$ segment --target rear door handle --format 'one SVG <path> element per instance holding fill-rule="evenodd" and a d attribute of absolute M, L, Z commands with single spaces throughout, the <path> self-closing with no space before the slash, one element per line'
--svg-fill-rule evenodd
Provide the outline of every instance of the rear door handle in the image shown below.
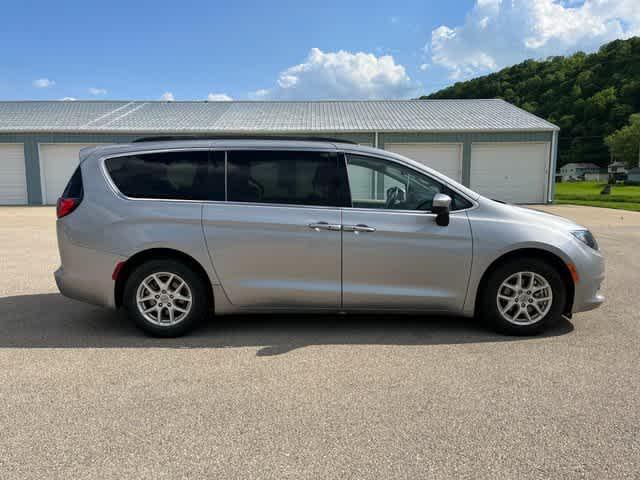
<path fill-rule="evenodd" d="M 360 224 L 356 224 L 358 225 L 345 225 L 343 226 L 343 230 L 349 232 L 353 232 L 357 233 L 364 232 L 375 232 L 376 228 L 368 226 L 369 225 Z"/>
<path fill-rule="evenodd" d="M 318 222 L 316 223 L 312 223 L 308 224 L 308 227 L 316 231 L 326 230 L 333 231 L 340 231 L 341 229 L 341 225 L 337 224 L 330 224 L 326 222 Z"/>

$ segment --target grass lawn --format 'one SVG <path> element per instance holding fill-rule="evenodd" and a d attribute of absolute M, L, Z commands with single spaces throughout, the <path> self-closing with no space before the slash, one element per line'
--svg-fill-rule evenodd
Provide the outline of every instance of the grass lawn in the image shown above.
<path fill-rule="evenodd" d="M 635 211 L 640 211 L 640 186 L 634 185 L 613 185 L 609 195 L 600 195 L 600 191 L 604 188 L 605 183 L 587 182 L 564 182 L 556 184 L 555 203 L 560 204 L 568 204 L 583 205 L 621 209 Z"/>

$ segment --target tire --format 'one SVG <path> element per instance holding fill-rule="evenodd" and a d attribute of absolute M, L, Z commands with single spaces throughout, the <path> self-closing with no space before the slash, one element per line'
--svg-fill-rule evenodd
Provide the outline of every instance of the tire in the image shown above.
<path fill-rule="evenodd" d="M 535 258 L 525 258 L 508 261 L 490 273 L 482 290 L 479 305 L 479 313 L 496 331 L 509 335 L 536 335 L 558 322 L 562 316 L 566 300 L 566 286 L 561 275 L 554 266 L 543 260 Z M 543 300 L 551 296 L 551 300 Z"/>
<path fill-rule="evenodd" d="M 151 260 L 137 267 L 127 279 L 124 292 L 124 305 L 130 318 L 147 334 L 158 337 L 177 337 L 183 335 L 194 328 L 209 312 L 209 298 L 207 290 L 201 277 L 185 264 L 175 260 Z M 148 313 L 144 314 L 143 309 L 149 309 Z M 150 298 L 139 304 L 138 299 L 144 300 Z M 183 281 L 183 286 L 179 287 Z"/>

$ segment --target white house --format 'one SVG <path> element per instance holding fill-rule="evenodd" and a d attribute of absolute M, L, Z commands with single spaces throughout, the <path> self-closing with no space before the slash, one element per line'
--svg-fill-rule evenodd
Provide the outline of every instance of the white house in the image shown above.
<path fill-rule="evenodd" d="M 613 176 L 617 180 L 623 180 L 626 178 L 627 172 L 624 162 L 616 161 L 609 164 L 608 169 L 608 173 Z"/>
<path fill-rule="evenodd" d="M 626 181 L 630 183 L 640 183 L 640 167 L 635 167 L 627 171 L 627 177 Z"/>
<path fill-rule="evenodd" d="M 590 173 L 600 173 L 600 167 L 593 163 L 568 163 L 560 168 L 560 173 L 563 181 L 573 179 L 575 180 L 580 179 L 584 179 L 585 174 Z"/>
<path fill-rule="evenodd" d="M 584 176 L 584 180 L 590 182 L 607 182 L 609 178 L 609 176 L 607 172 L 601 171 L 602 172 L 592 173 L 585 173 Z"/>

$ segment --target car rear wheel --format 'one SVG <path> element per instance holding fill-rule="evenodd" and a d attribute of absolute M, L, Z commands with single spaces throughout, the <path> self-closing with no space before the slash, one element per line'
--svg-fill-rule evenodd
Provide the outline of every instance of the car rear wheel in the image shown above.
<path fill-rule="evenodd" d="M 533 335 L 539 333 L 558 321 L 562 315 L 566 299 L 566 287 L 560 273 L 551 265 L 543 260 L 532 258 L 510 261 L 500 266 L 490 274 L 482 291 L 479 308 L 482 317 L 490 322 L 494 328 L 503 333 L 514 335 Z"/>
<path fill-rule="evenodd" d="M 124 303 L 129 315 L 140 328 L 149 334 L 161 337 L 176 337 L 184 334 L 193 328 L 197 322 L 204 318 L 208 310 L 208 300 L 207 291 L 201 278 L 188 267 L 179 261 L 171 260 L 152 260 L 141 265 L 134 270 L 126 282 L 124 297 Z"/>

